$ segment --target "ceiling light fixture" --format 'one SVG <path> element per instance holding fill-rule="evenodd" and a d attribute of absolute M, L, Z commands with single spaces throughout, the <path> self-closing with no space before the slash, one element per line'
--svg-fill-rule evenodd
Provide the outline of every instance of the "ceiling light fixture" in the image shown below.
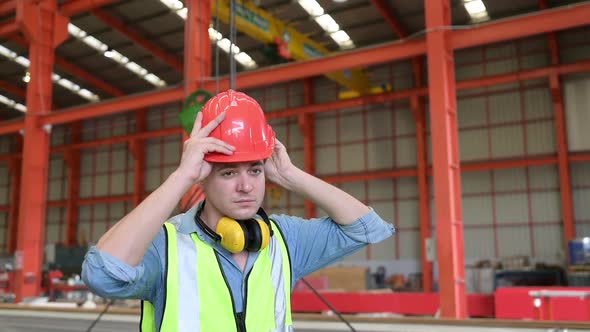
<path fill-rule="evenodd" d="M 211 25 L 208 30 L 210 38 L 216 45 L 226 53 L 229 53 L 230 42 L 229 39 L 223 37 L 222 33 L 216 31 Z M 188 19 L 187 18 L 188 12 L 188 8 L 184 6 L 182 2 L 178 0 L 160 0 L 160 2 L 166 6 L 184 20 Z M 252 69 L 258 66 L 256 62 L 246 53 L 240 51 L 238 46 L 234 44 L 233 48 L 234 58 L 243 66 L 248 69 Z"/>
<path fill-rule="evenodd" d="M 56 83 L 65 88 L 77 94 L 83 98 L 90 101 L 97 101 L 100 99 L 98 95 L 86 89 L 82 89 L 81 87 L 74 83 L 54 73 L 52 75 L 52 80 Z M 30 65 L 30 60 L 22 56 L 18 56 L 15 52 L 1 45 L 0 46 L 0 55 L 1 55 L 18 64 L 28 69 Z M 31 76 L 28 71 L 23 78 L 23 81 L 27 83 L 30 82 Z"/>
<path fill-rule="evenodd" d="M 340 27 L 330 14 L 326 14 L 322 6 L 315 0 L 297 0 L 298 3 L 335 42 L 339 45 L 341 49 L 347 49 L 354 48 L 355 44 L 346 32 L 340 29 Z"/>

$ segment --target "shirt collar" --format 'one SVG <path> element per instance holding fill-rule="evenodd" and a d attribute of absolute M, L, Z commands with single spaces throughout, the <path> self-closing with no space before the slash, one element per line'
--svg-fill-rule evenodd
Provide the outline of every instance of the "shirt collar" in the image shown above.
<path fill-rule="evenodd" d="M 195 216 L 197 211 L 202 205 L 204 202 L 204 200 L 198 203 L 189 210 L 181 215 L 181 221 L 180 226 L 177 231 L 184 234 L 189 234 L 196 233 L 199 237 L 201 239 L 209 243 L 213 242 L 204 232 L 197 224 L 195 220 Z"/>

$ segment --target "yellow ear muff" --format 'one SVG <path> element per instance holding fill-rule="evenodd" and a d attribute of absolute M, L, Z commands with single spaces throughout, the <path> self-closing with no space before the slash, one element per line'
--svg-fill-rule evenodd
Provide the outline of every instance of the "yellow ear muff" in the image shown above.
<path fill-rule="evenodd" d="M 243 251 L 245 246 L 245 235 L 240 224 L 236 221 L 227 217 L 223 217 L 219 220 L 216 231 L 221 237 L 220 243 L 224 248 L 233 253 L 237 253 Z"/>
<path fill-rule="evenodd" d="M 271 238 L 269 226 L 264 222 L 262 220 L 256 219 L 260 227 L 261 233 L 261 245 L 259 250 L 262 250 L 267 247 L 270 241 L 270 236 Z"/>

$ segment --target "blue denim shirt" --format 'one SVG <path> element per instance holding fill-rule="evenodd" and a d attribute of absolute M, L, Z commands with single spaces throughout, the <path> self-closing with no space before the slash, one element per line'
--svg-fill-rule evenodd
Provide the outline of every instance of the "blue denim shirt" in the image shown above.
<path fill-rule="evenodd" d="M 391 224 L 384 221 L 372 210 L 350 225 L 340 226 L 327 217 L 308 220 L 290 215 L 273 215 L 269 216 L 281 230 L 288 247 L 292 265 L 292 289 L 300 278 L 354 253 L 370 243 L 377 243 L 393 235 L 396 231 Z M 100 296 L 108 298 L 128 298 L 146 300 L 154 304 L 156 313 L 156 327 L 161 325 L 165 287 L 163 268 L 166 259 L 164 231 L 162 229 L 152 242 L 140 264 L 134 267 L 127 264 L 109 254 L 92 247 L 86 255 L 82 269 L 82 279 L 92 291 Z M 245 292 L 245 277 L 252 268 L 257 257 L 257 252 L 250 252 L 243 273 L 230 253 L 206 235 L 194 221 L 197 206 L 183 214 L 179 215 L 181 222 L 179 232 L 188 234 L 195 233 L 220 253 L 222 269 L 227 277 L 235 303 L 237 312 L 242 312 Z"/>

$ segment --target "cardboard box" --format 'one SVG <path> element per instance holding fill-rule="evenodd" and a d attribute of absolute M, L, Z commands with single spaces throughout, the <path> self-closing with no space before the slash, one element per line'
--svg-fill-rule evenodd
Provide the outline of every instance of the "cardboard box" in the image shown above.
<path fill-rule="evenodd" d="M 309 275 L 308 277 L 315 278 L 326 279 L 327 283 L 327 288 L 331 290 L 356 291 L 365 291 L 368 287 L 369 271 L 368 267 L 329 267 L 317 271 Z"/>

